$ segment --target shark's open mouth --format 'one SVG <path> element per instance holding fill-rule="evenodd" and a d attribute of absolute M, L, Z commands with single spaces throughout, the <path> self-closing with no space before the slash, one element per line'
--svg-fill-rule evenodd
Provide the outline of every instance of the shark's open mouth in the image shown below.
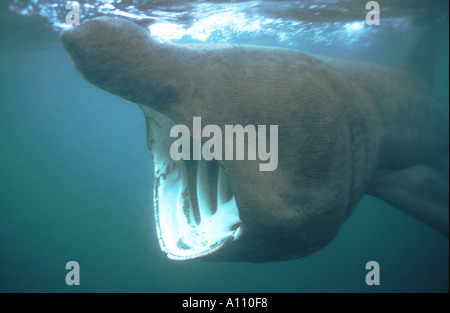
<path fill-rule="evenodd" d="M 241 232 L 238 208 L 226 174 L 220 164 L 216 160 L 208 161 L 175 161 L 171 158 L 170 151 L 171 144 L 177 139 L 169 136 L 170 130 L 175 124 L 171 119 L 146 106 L 140 106 L 144 113 L 147 124 L 147 137 L 148 145 L 153 157 L 155 170 L 155 182 L 154 199 L 155 217 L 158 240 L 162 251 L 166 253 L 169 258 L 176 260 L 184 260 L 193 259 L 213 253 L 225 245 L 228 241 L 236 239 Z"/>

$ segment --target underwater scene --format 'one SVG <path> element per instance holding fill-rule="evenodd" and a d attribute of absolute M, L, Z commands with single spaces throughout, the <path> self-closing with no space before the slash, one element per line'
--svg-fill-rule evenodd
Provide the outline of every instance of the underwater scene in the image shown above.
<path fill-rule="evenodd" d="M 441 0 L 359 1 L 355 0 L 285 1 L 120 0 L 74 1 L 10 0 L 0 3 L 0 292 L 282 293 L 366 293 L 423 292 L 440 293 L 449 291 L 449 152 L 449 1 Z"/>

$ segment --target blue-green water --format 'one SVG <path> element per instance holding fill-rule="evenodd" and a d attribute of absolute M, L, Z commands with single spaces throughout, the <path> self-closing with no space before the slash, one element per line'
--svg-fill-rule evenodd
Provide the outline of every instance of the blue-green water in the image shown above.
<path fill-rule="evenodd" d="M 160 252 L 155 232 L 152 207 L 153 165 L 146 146 L 144 117 L 136 105 L 103 91 L 85 81 L 74 69 L 54 30 L 46 30 L 42 19 L 22 22 L 29 17 L 15 15 L 2 8 L 0 65 L 0 292 L 11 292 L 252 292 L 449 292 L 449 243 L 447 238 L 415 219 L 373 197 L 365 196 L 333 242 L 323 250 L 302 259 L 262 264 L 193 261 L 187 262 L 171 262 Z M 398 42 L 396 36 L 376 38 L 383 46 L 365 48 L 365 55 L 342 47 L 339 51 L 320 42 L 308 47 L 309 51 L 329 55 L 338 54 L 357 59 L 378 59 L 388 64 L 397 63 L 409 53 L 410 41 Z M 448 2 L 446 19 L 442 23 L 436 69 L 438 95 L 448 106 Z M 381 266 L 381 286 L 369 286 L 365 284 L 366 262 L 376 260 Z M 81 286 L 67 286 L 65 264 L 73 259 L 81 265 Z"/>

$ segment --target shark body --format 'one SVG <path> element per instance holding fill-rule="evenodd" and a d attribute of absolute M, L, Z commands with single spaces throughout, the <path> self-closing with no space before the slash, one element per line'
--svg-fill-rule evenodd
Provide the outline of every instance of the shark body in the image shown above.
<path fill-rule="evenodd" d="M 148 143 L 155 162 L 155 211 L 157 233 L 162 250 L 173 259 L 184 260 L 202 257 L 213 260 L 263 262 L 297 258 L 317 251 L 332 240 L 364 194 L 371 194 L 414 216 L 448 236 L 449 215 L 448 169 L 442 161 L 448 154 L 448 115 L 433 95 L 425 77 L 408 67 L 394 68 L 383 65 L 311 55 L 290 49 L 239 45 L 162 43 L 152 38 L 146 30 L 133 23 L 116 18 L 100 17 L 62 33 L 61 39 L 75 66 L 86 79 L 102 89 L 139 104 L 146 118 Z M 169 150 L 174 138 L 169 137 L 170 128 L 175 124 L 185 125 L 192 130 L 193 117 L 201 117 L 203 123 L 217 125 L 278 125 L 278 166 L 276 170 L 264 172 L 258 170 L 259 160 L 174 161 L 169 158 Z"/>

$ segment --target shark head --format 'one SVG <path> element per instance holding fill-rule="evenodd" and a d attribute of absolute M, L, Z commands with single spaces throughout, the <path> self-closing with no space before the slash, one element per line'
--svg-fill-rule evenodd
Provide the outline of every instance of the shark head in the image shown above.
<path fill-rule="evenodd" d="M 349 115 L 333 97 L 330 86 L 321 82 L 322 72 L 314 69 L 326 67 L 324 61 L 297 51 L 275 48 L 229 45 L 199 44 L 176 44 L 154 40 L 148 31 L 133 23 L 117 18 L 101 17 L 64 31 L 61 39 L 75 67 L 88 81 L 105 90 L 138 104 L 144 113 L 147 126 L 147 142 L 155 164 L 155 180 L 154 201 L 156 231 L 161 249 L 173 260 L 187 260 L 201 257 L 207 259 L 258 262 L 274 261 L 300 257 L 312 253 L 329 243 L 361 197 L 366 173 L 370 171 L 372 164 L 357 164 L 352 160 L 360 151 L 352 148 L 352 133 L 347 122 Z M 260 166 L 263 160 L 246 158 L 239 160 L 216 155 L 212 158 L 174 160 L 170 152 L 177 138 L 170 133 L 175 125 L 185 125 L 191 156 L 196 145 L 201 147 L 214 133 L 203 131 L 201 137 L 195 135 L 194 117 L 201 117 L 202 126 L 215 125 L 216 132 L 226 133 L 226 125 L 278 126 L 278 165 L 275 170 L 261 171 Z M 223 151 L 230 148 L 236 152 L 239 148 L 235 144 L 230 146 L 222 141 L 215 146 Z M 245 144 L 250 148 L 250 137 L 246 137 Z"/>

